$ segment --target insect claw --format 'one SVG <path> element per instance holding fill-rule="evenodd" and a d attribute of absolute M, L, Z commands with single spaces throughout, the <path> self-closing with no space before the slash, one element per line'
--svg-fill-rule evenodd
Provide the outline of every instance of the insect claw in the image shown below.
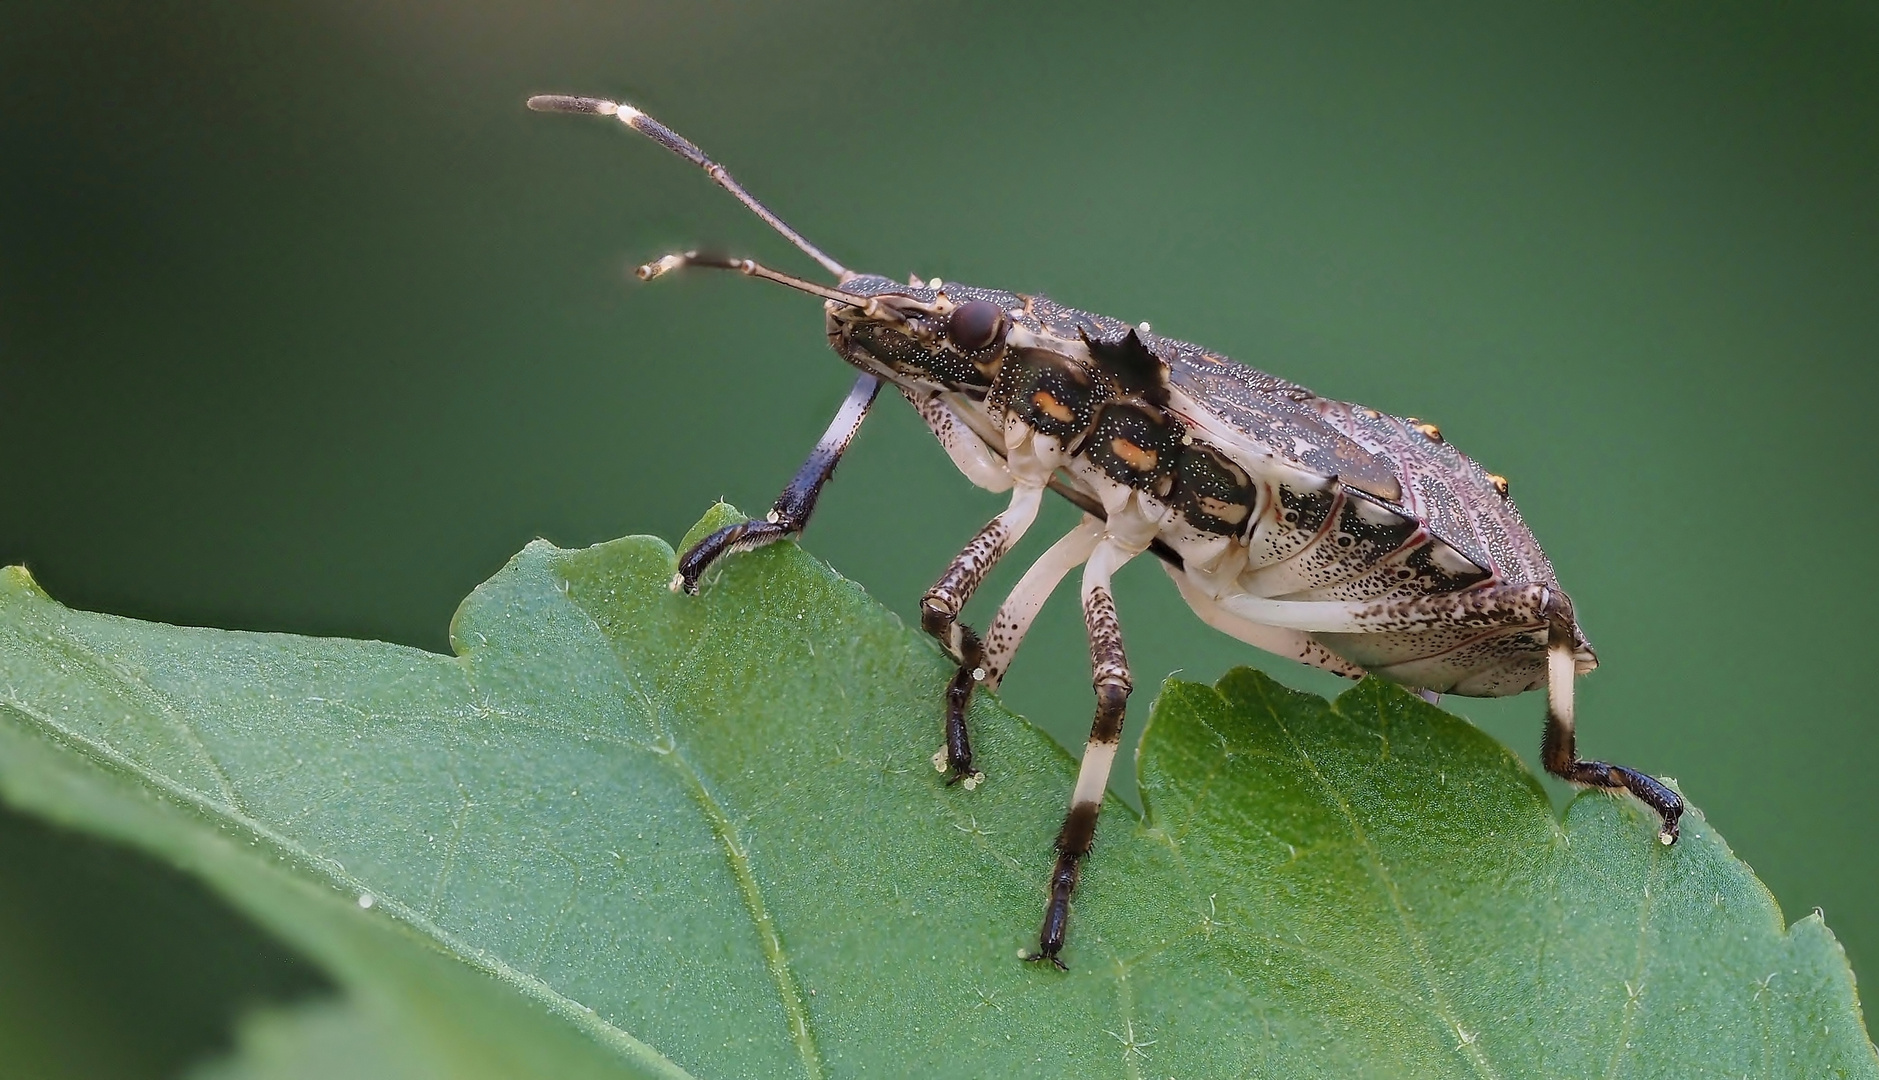
<path fill-rule="evenodd" d="M 939 771 L 944 772 L 951 770 L 951 774 L 944 782 L 945 786 L 950 787 L 956 784 L 963 786 L 968 791 L 974 790 L 984 781 L 984 773 L 978 770 L 964 771 L 952 770 L 950 764 L 940 766 Z M 936 765 L 941 764 L 936 760 Z"/>
<path fill-rule="evenodd" d="M 1059 971 L 1068 972 L 1069 970 L 1066 964 L 1055 954 L 1048 954 L 1041 952 L 1029 954 L 1020 953 L 1020 957 L 1024 962 L 1033 963 L 1047 961 Z"/>
<path fill-rule="evenodd" d="M 1680 827 L 1681 807 L 1675 814 L 1664 815 L 1658 836 L 1659 842 L 1665 846 L 1672 846 L 1679 840 L 1681 831 Z"/>

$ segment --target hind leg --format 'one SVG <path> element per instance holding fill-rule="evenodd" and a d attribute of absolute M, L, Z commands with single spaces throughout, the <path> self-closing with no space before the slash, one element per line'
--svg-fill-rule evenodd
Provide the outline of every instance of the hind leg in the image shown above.
<path fill-rule="evenodd" d="M 1547 771 L 1568 781 L 1581 785 L 1628 791 L 1659 814 L 1661 820 L 1660 841 L 1668 846 L 1677 840 L 1684 802 L 1677 793 L 1650 775 L 1622 766 L 1579 759 L 1576 753 L 1573 683 L 1576 674 L 1570 630 L 1556 623 L 1549 630 L 1547 651 L 1548 665 L 1548 706 L 1541 758 Z"/>
<path fill-rule="evenodd" d="M 1458 624 L 1490 629 L 1497 627 L 1547 627 L 1548 713 L 1541 760 L 1548 772 L 1574 783 L 1631 793 L 1655 811 L 1661 819 L 1660 839 L 1666 844 L 1675 843 L 1684 806 L 1682 798 L 1655 778 L 1627 767 L 1578 759 L 1574 732 L 1573 693 L 1576 665 L 1570 616 L 1562 595 L 1545 585 L 1531 584 L 1494 587 L 1392 602 L 1290 601 L 1240 595 L 1221 598 L 1219 608 L 1245 621 L 1315 634 L 1347 634 L 1411 632 L 1438 626 Z M 1388 675 L 1391 665 L 1372 665 L 1371 669 Z"/>

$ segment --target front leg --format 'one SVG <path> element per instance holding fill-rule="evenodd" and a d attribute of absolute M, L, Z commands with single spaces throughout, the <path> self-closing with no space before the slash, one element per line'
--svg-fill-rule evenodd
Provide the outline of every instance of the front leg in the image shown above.
<path fill-rule="evenodd" d="M 696 595 L 700 578 L 718 560 L 731 552 L 755 549 L 801 533 L 814 510 L 819 495 L 868 414 L 881 384 L 877 377 L 865 373 L 858 378 L 821 439 L 773 505 L 766 519 L 746 521 L 722 528 L 694 545 L 682 556 L 670 585 L 672 590 Z"/>
<path fill-rule="evenodd" d="M 961 611 L 997 563 L 1021 538 L 1035 520 L 1041 504 L 1043 488 L 1034 484 L 1015 487 L 1009 507 L 987 524 L 959 554 L 921 601 L 922 628 L 937 639 L 959 666 L 946 694 L 945 746 L 935 757 L 935 767 L 972 787 L 982 778 L 975 771 L 965 715 L 974 686 L 986 677 L 983 646 L 977 633 L 957 619 Z"/>

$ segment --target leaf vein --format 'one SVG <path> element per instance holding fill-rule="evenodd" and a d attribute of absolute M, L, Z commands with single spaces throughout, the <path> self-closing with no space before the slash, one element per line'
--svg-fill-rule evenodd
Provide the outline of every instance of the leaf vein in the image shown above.
<path fill-rule="evenodd" d="M 99 769 L 145 786 L 157 797 L 206 819 L 212 826 L 234 824 L 273 847 L 283 863 L 322 880 L 335 889 L 356 894 L 373 891 L 362 881 L 340 868 L 333 859 L 315 854 L 302 844 L 245 815 L 233 813 L 198 791 L 152 770 L 105 743 L 72 730 L 18 700 L 0 698 L 0 705 L 26 718 L 52 740 Z M 489 950 L 471 946 L 400 900 L 373 892 L 375 906 L 436 941 L 450 954 L 500 980 L 609 1047 L 654 1068 L 673 1080 L 689 1080 L 691 1075 L 650 1046 L 534 976 L 523 973 Z"/>
<path fill-rule="evenodd" d="M 1431 997 L 1436 1013 L 1447 1026 L 1441 1041 L 1446 1042 L 1451 1032 L 1459 1038 L 1459 1046 L 1480 1076 L 1498 1079 L 1498 1074 L 1457 1018 L 1435 976 L 1433 963 L 1428 954 L 1427 947 L 1380 852 L 1340 790 L 1332 783 L 1283 719 L 1276 703 L 1271 701 L 1262 682 L 1258 690 L 1276 725 L 1298 755 L 1300 761 L 1335 804 L 1358 842 L 1367 853 L 1367 863 L 1391 904 L 1420 975 Z"/>
<path fill-rule="evenodd" d="M 697 769 L 684 755 L 665 720 L 666 694 L 659 693 L 648 719 L 662 738 L 664 747 L 640 746 L 668 762 L 681 777 L 721 845 L 746 910 L 752 920 L 796 1048 L 809 1080 L 822 1080 L 826 1070 L 807 1013 L 805 997 L 789 961 L 773 917 L 769 913 L 748 852 L 728 814 Z M 604 642 L 611 642 L 605 629 L 587 608 L 572 599 L 570 586 L 560 590 L 563 598 Z M 702 632 L 672 669 L 676 672 L 688 671 L 713 634 Z M 644 697 L 648 696 L 615 655 L 616 663 L 629 686 Z"/>
<path fill-rule="evenodd" d="M 111 661 L 80 641 L 63 625 L 52 628 L 61 651 L 85 666 L 139 690 L 161 715 L 166 726 L 177 732 L 206 767 L 227 806 L 245 816 L 250 813 L 234 787 L 232 779 L 193 726 L 180 717 L 166 695 L 134 671 Z"/>
<path fill-rule="evenodd" d="M 751 917 L 790 1028 L 792 1038 L 810 1080 L 820 1080 L 825 1071 L 817 1044 L 809 1022 L 803 993 L 791 966 L 773 918 L 768 911 L 748 853 L 728 815 L 697 771 L 676 747 L 667 756 L 691 789 L 694 798 L 719 839 L 747 911 Z"/>

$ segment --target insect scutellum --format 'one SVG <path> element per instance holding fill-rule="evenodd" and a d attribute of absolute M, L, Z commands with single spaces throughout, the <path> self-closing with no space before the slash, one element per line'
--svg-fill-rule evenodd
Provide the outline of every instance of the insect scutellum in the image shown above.
<path fill-rule="evenodd" d="M 1570 782 L 1631 794 L 1658 813 L 1662 843 L 1675 842 L 1683 800 L 1644 772 L 1577 757 L 1572 688 L 1598 662 L 1550 565 L 1509 498 L 1507 483 L 1452 448 L 1434 425 L 1332 400 L 1189 343 L 1034 296 L 914 277 L 905 283 L 848 270 L 793 229 L 688 140 L 629 104 L 548 94 L 529 99 L 531 110 L 609 115 L 691 162 L 837 279 L 830 288 L 753 262 L 695 252 L 667 255 L 638 269 L 646 281 L 687 265 L 733 270 L 822 298 L 831 348 L 861 373 L 826 431 L 765 518 L 724 527 L 681 555 L 671 587 L 691 594 L 718 558 L 798 535 L 885 381 L 916 409 L 961 472 L 979 487 L 1012 494 L 1007 509 L 978 531 L 921 600 L 922 624 L 958 665 L 945 694 L 944 743 L 933 762 L 949 783 L 979 784 L 965 714 L 976 685 L 998 686 L 1043 602 L 1078 566 L 1097 708 L 1052 868 L 1036 959 L 1058 966 L 1081 864 L 1089 852 L 1132 685 L 1110 581 L 1117 569 L 1144 552 L 1156 555 L 1189 605 L 1209 625 L 1265 650 L 1353 678 L 1373 674 L 1434 695 L 1499 696 L 1547 687 L 1543 767 Z M 987 576 L 1034 523 L 1047 488 L 1084 510 L 1083 520 L 1031 564 L 982 637 L 958 618 Z"/>

